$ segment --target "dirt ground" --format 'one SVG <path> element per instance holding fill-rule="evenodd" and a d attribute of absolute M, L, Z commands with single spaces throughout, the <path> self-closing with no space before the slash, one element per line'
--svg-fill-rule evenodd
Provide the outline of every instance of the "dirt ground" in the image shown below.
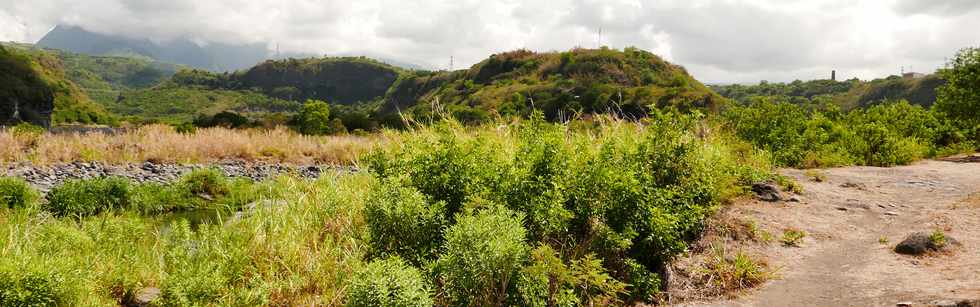
<path fill-rule="evenodd" d="M 694 306 L 895 306 L 900 302 L 909 302 L 916 306 L 927 306 L 936 300 L 980 299 L 980 162 L 979 156 L 954 161 L 921 161 L 913 165 L 889 168 L 867 167 L 850 167 L 820 170 L 826 177 L 821 183 L 812 179 L 813 172 L 786 170 L 781 173 L 797 179 L 803 186 L 800 202 L 765 202 L 754 200 L 740 201 L 723 209 L 722 215 L 753 223 L 776 238 L 769 244 L 729 241 L 726 248 L 743 250 L 765 260 L 774 274 L 770 280 L 754 288 L 725 297 L 682 302 L 674 298 L 685 296 L 672 294 L 671 304 Z M 892 249 L 908 235 L 917 231 L 930 233 L 938 228 L 961 243 L 950 252 L 931 256 L 908 256 L 896 254 Z M 807 234 L 799 248 L 778 243 L 784 229 L 803 229 Z"/>

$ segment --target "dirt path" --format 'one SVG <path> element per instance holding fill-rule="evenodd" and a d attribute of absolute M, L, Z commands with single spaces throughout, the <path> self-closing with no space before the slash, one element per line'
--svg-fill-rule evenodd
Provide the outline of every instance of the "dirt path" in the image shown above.
<path fill-rule="evenodd" d="M 942 299 L 980 299 L 980 164 L 937 161 L 923 161 L 913 165 L 893 168 L 853 167 L 822 170 L 827 179 L 816 183 L 799 170 L 787 170 L 782 173 L 795 178 L 805 186 L 801 202 L 770 203 L 757 201 L 747 201 L 727 208 L 729 215 L 756 222 L 778 239 L 784 229 L 793 228 L 805 230 L 808 234 L 801 247 L 787 247 L 778 243 L 745 247 L 766 258 L 777 274 L 774 279 L 733 299 L 685 303 L 694 306 L 895 306 L 899 302 L 913 302 L 915 306 L 926 306 L 932 301 Z M 938 228 L 962 243 L 953 253 L 928 257 L 900 256 L 892 251 L 896 244 L 915 231 L 931 232 Z"/>

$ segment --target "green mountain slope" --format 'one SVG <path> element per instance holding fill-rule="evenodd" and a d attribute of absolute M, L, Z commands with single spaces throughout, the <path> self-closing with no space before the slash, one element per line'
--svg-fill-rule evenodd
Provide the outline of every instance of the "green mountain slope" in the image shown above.
<path fill-rule="evenodd" d="M 266 61 L 246 70 L 230 74 L 218 74 L 197 70 L 182 71 L 172 78 L 177 85 L 200 86 L 217 89 L 236 90 L 255 90 L 270 96 L 286 100 L 303 101 L 310 99 L 324 100 L 331 103 L 348 105 L 360 102 L 368 102 L 381 99 L 392 85 L 404 71 L 399 68 L 374 60 L 362 57 L 328 57 L 320 58 L 273 60 Z"/>
<path fill-rule="evenodd" d="M 604 49 L 577 49 L 566 52 L 535 53 L 527 50 L 519 50 L 494 55 L 467 70 L 435 73 L 417 72 L 401 78 L 388 93 L 381 110 L 384 114 L 402 110 L 416 115 L 429 116 L 435 111 L 452 114 L 466 121 L 479 121 L 493 113 L 504 115 L 526 115 L 533 109 L 542 110 L 550 120 L 565 118 L 575 113 L 613 113 L 629 117 L 644 117 L 652 106 L 671 106 L 683 109 L 715 109 L 725 100 L 690 76 L 683 67 L 666 62 L 654 54 L 634 48 L 622 50 Z"/>
<path fill-rule="evenodd" d="M 12 48 L 8 45 L 0 51 L 4 76 L 0 83 L 0 97 L 4 97 L 1 115 L 12 114 L 15 109 L 22 115 L 21 119 L 40 124 L 61 123 L 109 124 L 114 122 L 114 118 L 107 113 L 102 107 L 92 102 L 88 95 L 66 76 L 64 63 L 57 57 L 42 51 L 28 51 L 21 46 Z M 25 112 L 34 113 L 26 118 L 23 118 L 25 110 L 19 106 L 24 102 L 37 107 Z M 6 117 L 5 121 L 9 122 L 12 118 Z"/>

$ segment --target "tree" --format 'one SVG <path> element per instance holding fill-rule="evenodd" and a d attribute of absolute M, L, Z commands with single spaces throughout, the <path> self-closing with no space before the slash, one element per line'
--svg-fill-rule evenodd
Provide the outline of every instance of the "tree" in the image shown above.
<path fill-rule="evenodd" d="M 328 103 L 317 100 L 307 100 L 302 109 L 298 115 L 297 122 L 298 129 L 302 134 L 317 135 L 322 135 L 331 133 L 330 112 Z"/>
<path fill-rule="evenodd" d="M 961 128 L 970 128 L 980 126 L 980 48 L 967 48 L 959 51 L 953 59 L 947 64 L 947 68 L 941 69 L 940 73 L 947 83 L 938 89 L 937 96 L 936 109 L 956 121 Z"/>

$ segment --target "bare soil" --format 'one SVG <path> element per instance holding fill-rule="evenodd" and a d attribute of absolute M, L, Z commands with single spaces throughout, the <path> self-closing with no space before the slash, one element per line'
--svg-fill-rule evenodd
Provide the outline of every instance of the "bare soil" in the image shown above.
<path fill-rule="evenodd" d="M 678 273 L 673 275 L 670 304 L 697 306 L 895 306 L 900 302 L 910 302 L 917 306 L 926 306 L 936 300 L 980 299 L 980 162 L 978 155 L 945 161 L 922 161 L 909 166 L 887 168 L 869 167 L 850 167 L 820 170 L 827 178 L 821 182 L 814 181 L 802 170 L 783 170 L 782 174 L 796 178 L 804 187 L 800 202 L 769 202 L 747 199 L 726 207 L 718 214 L 725 219 L 756 224 L 758 228 L 772 234 L 773 241 L 767 244 L 745 240 L 719 240 L 727 249 L 744 251 L 767 263 L 773 275 L 770 280 L 756 287 L 721 296 L 702 295 Z M 909 256 L 896 254 L 892 249 L 908 235 L 918 231 L 930 233 L 938 229 L 962 243 L 949 252 L 924 256 Z M 777 241 L 785 229 L 803 229 L 807 234 L 799 248 L 786 246 Z M 697 271 L 698 260 L 705 251 L 696 251 L 675 263 L 675 271 Z"/>

